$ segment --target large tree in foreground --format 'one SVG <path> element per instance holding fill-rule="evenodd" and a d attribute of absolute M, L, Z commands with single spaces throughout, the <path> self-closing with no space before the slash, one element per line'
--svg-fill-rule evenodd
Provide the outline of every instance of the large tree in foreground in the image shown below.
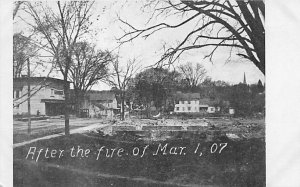
<path fill-rule="evenodd" d="M 167 46 L 165 51 L 158 63 L 162 63 L 167 60 L 169 64 L 176 60 L 185 52 L 193 49 L 208 48 L 210 52 L 206 56 L 211 60 L 217 49 L 221 47 L 230 47 L 230 55 L 233 51 L 239 56 L 249 60 L 265 75 L 265 30 L 264 26 L 265 12 L 265 7 L 264 0 L 196 0 L 192 1 L 180 0 L 175 1 L 169 0 L 152 0 L 145 3 L 144 8 L 153 11 L 148 23 L 160 16 L 165 17 L 167 21 L 169 17 L 175 16 L 178 21 L 170 23 L 164 22 L 157 23 L 146 28 L 138 28 L 120 17 L 119 20 L 129 28 L 119 39 L 122 44 L 128 42 L 138 37 L 142 37 L 146 38 L 165 29 L 191 28 L 184 38 L 173 46 Z"/>
<path fill-rule="evenodd" d="M 36 35 L 37 42 L 44 46 L 44 49 L 54 57 L 55 61 L 55 65 L 59 70 L 63 76 L 64 84 L 65 106 L 65 134 L 70 135 L 69 126 L 69 96 L 70 98 L 69 89 L 69 85 L 68 78 L 70 74 L 70 70 L 72 63 L 72 59 L 76 43 L 80 41 L 84 34 L 88 33 L 88 27 L 91 23 L 89 19 L 91 15 L 91 8 L 94 2 L 86 1 L 68 1 L 62 2 L 59 1 L 50 3 L 51 2 L 26 2 L 27 9 L 23 11 L 27 12 L 33 19 L 35 23 L 28 23 L 34 30 L 37 34 Z"/>

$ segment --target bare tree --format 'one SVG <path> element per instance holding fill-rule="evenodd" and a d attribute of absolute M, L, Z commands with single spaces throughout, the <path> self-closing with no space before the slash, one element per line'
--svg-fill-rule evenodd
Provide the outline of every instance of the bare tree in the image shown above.
<path fill-rule="evenodd" d="M 179 22 L 175 24 L 171 24 L 163 22 L 141 29 L 137 28 L 121 18 L 118 19 L 127 26 L 130 30 L 125 32 L 125 34 L 119 38 L 121 44 L 131 41 L 138 37 L 142 37 L 147 38 L 157 32 L 166 29 L 173 29 L 190 26 L 190 30 L 182 41 L 179 41 L 176 46 L 167 47 L 159 62 L 161 63 L 167 60 L 169 64 L 177 60 L 181 54 L 189 50 L 195 49 L 206 48 L 211 49 L 210 53 L 205 56 L 211 60 L 214 54 L 219 47 L 230 47 L 230 59 L 232 50 L 235 50 L 237 55 L 250 60 L 265 75 L 265 31 L 264 27 L 265 9 L 264 0 L 197 0 L 193 1 L 181 0 L 176 2 L 169 0 L 149 0 L 144 6 L 145 9 L 151 9 L 153 13 L 148 22 L 160 16 L 166 17 L 177 16 Z"/>
<path fill-rule="evenodd" d="M 25 54 L 25 49 L 29 47 L 29 42 L 27 38 L 21 35 L 23 34 L 19 33 L 15 33 L 13 36 L 13 76 L 14 78 L 22 76 L 21 75 L 21 73 L 25 65 L 25 62 L 27 58 L 28 58 L 26 52 Z M 13 14 L 13 18 L 14 20 L 16 15 L 19 10 L 19 9 L 23 2 L 24 1 L 17 1 L 15 2 L 14 3 Z"/>
<path fill-rule="evenodd" d="M 107 51 L 96 50 L 94 45 L 90 44 L 86 42 L 80 42 L 75 45 L 74 55 L 73 58 L 73 62 L 70 68 L 70 79 L 73 84 L 75 93 L 76 111 L 78 111 L 83 98 L 88 90 L 94 85 L 100 81 L 103 81 L 109 76 L 108 71 L 108 65 L 113 59 L 111 52 Z"/>
<path fill-rule="evenodd" d="M 33 47 L 34 46 L 31 46 L 28 38 L 23 36 L 21 33 L 15 33 L 13 37 L 13 76 L 14 78 L 21 77 L 21 74 L 25 67 L 26 63 L 26 59 L 33 55 L 34 54 L 28 54 L 28 52 L 34 50 Z"/>
<path fill-rule="evenodd" d="M 55 63 L 58 68 L 63 76 L 64 83 L 65 105 L 65 134 L 69 135 L 70 131 L 69 130 L 69 85 L 68 78 L 70 73 L 70 69 L 72 64 L 72 57 L 74 52 L 74 48 L 75 44 L 79 41 L 82 36 L 88 32 L 88 26 L 91 24 L 89 20 L 90 16 L 91 8 L 94 2 L 86 1 L 67 1 L 63 2 L 57 1 L 52 7 L 47 4 L 47 2 L 37 2 L 33 4 L 29 2 L 25 3 L 29 8 L 23 11 L 27 12 L 34 20 L 34 24 L 29 23 L 33 28 L 39 35 L 39 40 L 42 45 L 46 44 L 45 49 L 47 51 L 55 58 Z"/>
<path fill-rule="evenodd" d="M 17 13 L 20 8 L 20 6 L 25 2 L 23 1 L 15 1 L 14 3 L 13 16 L 13 20 L 17 14 Z"/>
<path fill-rule="evenodd" d="M 130 81 L 138 70 L 141 69 L 137 66 L 136 59 L 128 60 L 125 66 L 123 68 L 118 58 L 117 58 L 111 63 L 112 65 L 112 71 L 113 71 L 111 75 L 107 80 L 107 81 L 110 85 L 118 90 L 120 98 L 121 106 L 121 110 L 120 119 L 123 120 L 125 119 L 125 104 L 126 94 L 126 90 Z"/>
<path fill-rule="evenodd" d="M 194 65 L 190 62 L 185 63 L 187 64 L 183 64 L 178 67 L 179 72 L 182 73 L 183 76 L 189 87 L 190 88 L 194 88 L 200 84 L 206 77 L 206 75 L 207 71 L 205 70 L 204 66 L 199 63 L 197 63 Z"/>

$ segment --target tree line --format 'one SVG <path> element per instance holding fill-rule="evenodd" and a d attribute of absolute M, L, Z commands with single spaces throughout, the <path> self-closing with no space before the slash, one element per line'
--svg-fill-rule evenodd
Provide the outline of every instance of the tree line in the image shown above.
<path fill-rule="evenodd" d="M 195 80 L 190 80 L 192 73 L 187 74 L 187 71 L 182 71 L 183 68 L 195 71 L 205 72 L 204 67 L 197 69 L 201 64 L 197 63 L 193 65 L 189 62 L 181 65 L 174 70 L 170 70 L 166 68 L 149 68 L 138 73 L 135 77 L 130 80 L 126 94 L 126 103 L 133 102 L 133 109 L 142 109 L 147 117 L 150 117 L 150 108 L 155 107 L 157 111 L 168 114 L 174 110 L 175 104 L 177 97 L 176 95 L 179 91 L 183 93 L 198 93 L 202 99 L 208 99 L 214 101 L 216 107 L 221 107 L 221 111 L 224 113 L 228 113 L 228 109 L 231 107 L 235 109 L 238 116 L 251 116 L 257 114 L 263 114 L 264 112 L 265 101 L 264 94 L 265 88 L 260 79 L 256 84 L 249 85 L 244 83 L 234 84 L 230 84 L 224 81 L 214 81 L 204 73 L 201 79 L 195 78 L 198 82 L 195 84 L 190 84 L 191 82 L 195 82 Z"/>

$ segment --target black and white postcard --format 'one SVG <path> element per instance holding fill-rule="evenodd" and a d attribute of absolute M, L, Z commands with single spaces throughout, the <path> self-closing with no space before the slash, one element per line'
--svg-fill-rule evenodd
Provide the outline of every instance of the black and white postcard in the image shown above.
<path fill-rule="evenodd" d="M 268 95 L 266 76 L 272 65 L 266 66 L 266 40 L 268 19 L 264 19 L 269 10 L 265 8 L 265 0 L 175 0 L 105 1 L 11 1 L 12 36 L 11 80 L 13 109 L 10 110 L 12 135 L 12 186 L 19 186 L 142 186 L 237 186 L 262 187 L 271 184 L 266 178 L 267 153 L 266 130 L 270 124 L 266 123 L 266 95 Z M 290 109 L 280 108 L 286 112 Z"/>

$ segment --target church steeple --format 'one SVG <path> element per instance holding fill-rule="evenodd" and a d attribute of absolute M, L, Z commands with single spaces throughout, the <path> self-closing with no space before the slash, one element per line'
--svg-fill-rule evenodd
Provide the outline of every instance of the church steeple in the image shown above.
<path fill-rule="evenodd" d="M 246 80 L 246 76 L 244 71 L 244 77 L 243 84 L 247 84 Z"/>

